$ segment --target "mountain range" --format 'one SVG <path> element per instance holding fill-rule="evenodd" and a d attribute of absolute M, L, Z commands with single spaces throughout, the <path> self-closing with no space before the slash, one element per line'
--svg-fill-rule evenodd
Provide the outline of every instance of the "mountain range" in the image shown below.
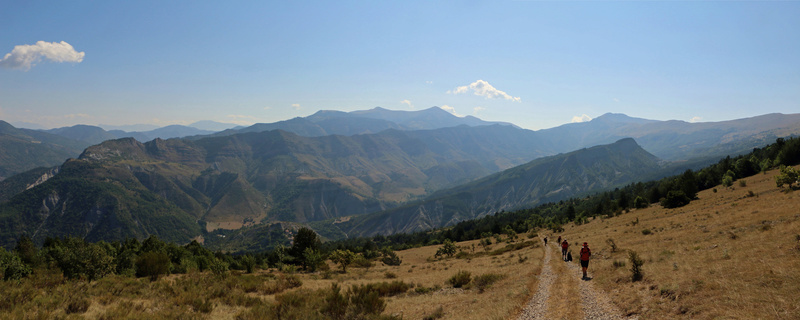
<path fill-rule="evenodd" d="M 112 139 L 88 147 L 78 156 L 64 156 L 82 144 L 105 139 L 110 132 L 81 126 L 43 131 L 0 126 L 0 146 L 9 160 L 29 159 L 32 154 L 62 157 L 59 164 L 17 174 L 0 182 L 0 245 L 6 246 L 24 233 L 40 242 L 51 236 L 74 235 L 93 240 L 156 236 L 181 243 L 216 230 L 238 230 L 252 234 L 279 234 L 281 223 L 308 224 L 326 230 L 329 237 L 339 237 L 413 231 L 442 226 L 503 210 L 571 197 L 654 177 L 660 172 L 696 167 L 729 154 L 743 153 L 784 136 L 800 134 L 800 114 L 784 115 L 776 114 L 716 123 L 694 123 L 638 119 L 619 114 L 607 114 L 588 122 L 535 131 L 504 123 L 489 123 L 473 117 L 458 118 L 438 108 L 415 111 L 392 111 L 379 108 L 355 112 L 322 111 L 308 117 L 182 138 L 142 140 L 135 138 Z M 20 172 L 29 169 L 0 163 Z M 60 155 L 51 150 L 65 150 Z"/>

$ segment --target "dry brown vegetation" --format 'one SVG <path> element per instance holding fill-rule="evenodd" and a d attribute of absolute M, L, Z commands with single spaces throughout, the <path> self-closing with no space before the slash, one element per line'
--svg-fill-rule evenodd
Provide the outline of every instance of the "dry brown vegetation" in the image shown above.
<path fill-rule="evenodd" d="M 251 274 L 234 272 L 222 278 L 207 272 L 167 276 L 152 282 L 144 278 L 138 279 L 113 275 L 91 282 L 64 279 L 60 273 L 40 270 L 28 279 L 3 282 L 0 288 L 0 319 L 40 319 L 67 318 L 112 319 L 204 318 L 217 319 L 322 318 L 333 284 L 337 285 L 344 296 L 357 286 L 369 285 L 383 297 L 386 306 L 381 314 L 406 319 L 438 318 L 445 319 L 505 319 L 514 317 L 532 294 L 531 289 L 536 287 L 536 276 L 541 269 L 542 251 L 537 239 L 494 244 L 489 252 L 471 246 L 478 241 L 459 243 L 463 251 L 458 258 L 434 259 L 438 245 L 397 252 L 404 262 L 399 266 L 376 266 L 369 268 L 350 267 L 344 275 L 332 264 L 329 272 L 287 274 L 273 269 Z M 461 288 L 454 288 L 447 281 L 460 271 L 469 271 L 472 281 Z"/>
<path fill-rule="evenodd" d="M 666 209 L 658 206 L 637 210 L 611 218 L 597 218 L 587 224 L 566 226 L 563 235 L 573 243 L 589 242 L 594 254 L 590 267 L 594 284 L 611 294 L 612 299 L 624 313 L 649 318 L 679 318 L 796 319 L 800 317 L 800 192 L 776 188 L 775 177 L 777 169 L 767 173 L 745 178 L 746 182 L 700 192 L 697 200 L 682 208 Z M 628 250 L 634 250 L 644 260 L 642 281 L 632 283 Z M 608 239 L 612 239 L 618 248 L 613 254 Z"/>

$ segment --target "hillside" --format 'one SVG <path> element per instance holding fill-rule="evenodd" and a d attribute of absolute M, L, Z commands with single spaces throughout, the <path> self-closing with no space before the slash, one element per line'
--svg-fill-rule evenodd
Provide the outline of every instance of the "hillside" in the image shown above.
<path fill-rule="evenodd" d="M 39 167 L 51 167 L 59 165 L 69 158 L 78 156 L 83 149 L 90 145 L 87 143 L 36 130 L 20 129 L 0 120 L 0 181 L 13 175 Z"/>
<path fill-rule="evenodd" d="M 92 318 L 153 318 L 183 316 L 201 319 L 254 319 L 283 317 L 306 318 L 332 313 L 328 301 L 370 285 L 377 294 L 368 305 L 374 313 L 411 319 L 581 319 L 589 317 L 608 319 L 795 319 L 799 317 L 800 281 L 796 272 L 800 266 L 800 217 L 796 210 L 800 205 L 796 192 L 775 187 L 774 171 L 750 177 L 730 188 L 720 186 L 699 193 L 699 199 L 680 209 L 665 209 L 657 205 L 611 217 L 598 217 L 580 225 L 569 224 L 559 233 L 542 229 L 522 235 L 515 240 L 500 235 L 457 243 L 455 255 L 438 257 L 439 244 L 397 251 L 401 264 L 350 265 L 344 273 L 341 266 L 329 261 L 316 272 L 298 272 L 292 267 L 257 269 L 251 274 L 235 270 L 217 276 L 210 271 L 195 271 L 170 275 L 154 280 L 109 274 L 93 282 L 67 281 L 53 270 L 16 281 L 4 281 L 0 288 L 10 303 L 0 305 L 0 312 L 7 316 L 20 318 L 33 313 L 59 317 L 71 314 Z M 588 280 L 582 282 L 578 262 L 563 263 L 554 242 L 561 235 L 573 244 L 588 242 L 593 252 Z M 643 280 L 631 281 L 629 251 L 636 251 L 643 261 Z M 463 285 L 454 285 L 457 274 L 469 274 Z M 546 247 L 542 241 L 545 236 L 550 240 Z M 349 303 L 364 302 L 354 297 Z M 63 292 L 79 293 L 72 297 Z"/>
<path fill-rule="evenodd" d="M 632 139 L 622 139 L 616 143 L 584 149 L 565 154 L 542 158 L 454 188 L 440 191 L 421 202 L 409 204 L 398 208 L 374 214 L 352 217 L 346 221 L 327 221 L 332 225 L 313 224 L 322 232 L 333 229 L 342 233 L 331 232 L 328 236 L 371 236 L 379 234 L 407 233 L 451 225 L 460 221 L 479 218 L 492 213 L 534 206 L 541 203 L 562 200 L 579 195 L 620 186 L 645 179 L 661 169 L 658 159 L 645 151 Z"/>
<path fill-rule="evenodd" d="M 85 190 L 102 190 L 106 182 L 122 188 L 111 196 L 117 202 L 144 202 L 154 206 L 164 204 L 165 210 L 180 220 L 190 216 L 207 229 L 236 229 L 249 225 L 281 221 L 306 222 L 380 211 L 439 189 L 470 181 L 532 157 L 531 152 L 517 153 L 513 150 L 502 150 L 505 144 L 483 145 L 481 140 L 504 134 L 503 126 L 478 128 L 460 127 L 419 132 L 387 131 L 373 135 L 304 137 L 281 131 L 274 131 L 207 138 L 194 141 L 177 139 L 163 140 L 158 139 L 144 143 L 129 138 L 109 141 L 87 148 L 79 158 L 63 165 L 71 170 L 73 179 L 97 176 L 96 180 L 80 181 L 86 188 L 71 192 L 86 197 L 86 203 L 54 202 L 75 211 L 74 222 L 84 227 L 65 230 L 41 229 L 48 232 L 38 232 L 43 221 L 35 213 L 52 191 L 37 190 L 65 190 L 65 183 L 72 183 L 62 171 L 63 179 L 52 179 L 13 198 L 8 193 L 23 190 L 18 187 L 3 188 L 2 196 L 10 201 L 0 205 L 0 220 L 15 222 L 6 224 L 4 243 L 24 233 L 36 234 L 37 242 L 51 235 L 70 234 L 85 236 L 93 232 L 93 225 L 82 222 L 102 198 L 83 194 Z M 145 234 L 123 227 L 99 238 L 112 239 Z M 201 234 L 183 225 L 183 231 L 172 235 L 187 239 Z M 20 179 L 15 185 L 31 185 L 38 177 L 28 174 L 26 179 Z M 110 209 L 116 214 L 127 214 L 124 207 L 115 206 Z M 454 135 L 462 135 L 464 139 L 441 143 Z M 158 225 L 159 232 L 169 232 Z M 69 225 L 60 219 L 58 225 Z M 481 149 L 486 152 L 471 152 Z"/>
<path fill-rule="evenodd" d="M 665 209 L 659 206 L 636 210 L 613 218 L 599 218 L 583 225 L 568 225 L 563 233 L 549 234 L 551 240 L 562 235 L 573 244 L 588 241 L 594 253 L 590 268 L 594 284 L 604 290 L 624 313 L 647 318 L 683 318 L 700 319 L 723 318 L 752 319 L 759 318 L 790 319 L 799 318 L 800 278 L 795 270 L 800 270 L 800 198 L 795 191 L 777 188 L 774 179 L 777 169 L 742 180 L 727 188 L 720 186 L 700 192 L 697 199 L 684 207 L 676 209 Z M 639 282 L 630 282 L 630 264 L 627 254 L 629 250 L 636 251 L 644 261 L 643 269 L 644 279 Z M 608 239 L 612 239 L 618 249 L 613 253 Z M 579 271 L 571 274 L 575 279 L 580 276 Z"/>

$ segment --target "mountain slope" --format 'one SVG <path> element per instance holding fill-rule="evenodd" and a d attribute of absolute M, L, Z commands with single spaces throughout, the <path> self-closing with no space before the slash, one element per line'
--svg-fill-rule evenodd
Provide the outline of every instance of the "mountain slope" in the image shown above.
<path fill-rule="evenodd" d="M 477 218 L 496 212 L 534 205 L 544 202 L 556 201 L 583 194 L 624 185 L 638 180 L 661 168 L 658 159 L 644 150 L 632 139 L 627 138 L 609 145 L 598 146 L 533 161 L 458 187 L 438 192 L 424 201 L 404 206 L 383 212 L 352 218 L 347 221 L 338 221 L 333 225 L 349 237 L 418 231 L 450 225 L 460 221 Z M 318 223 L 324 229 L 331 229 Z"/>
<path fill-rule="evenodd" d="M 800 114 L 768 114 L 755 117 L 719 122 L 691 123 L 673 120 L 669 121 L 655 121 L 629 117 L 625 115 L 609 113 L 584 123 L 575 123 L 538 131 L 542 140 L 548 142 L 550 147 L 565 152 L 562 148 L 570 150 L 601 144 L 610 143 L 619 139 L 629 137 L 634 138 L 644 149 L 665 160 L 684 160 L 700 157 L 708 157 L 717 158 L 732 154 L 742 153 L 771 142 L 776 138 L 800 134 Z"/>
<path fill-rule="evenodd" d="M 519 164 L 534 153 L 518 154 L 511 150 L 504 150 L 505 144 L 486 145 L 481 139 L 501 139 L 509 134 L 508 126 L 461 127 L 415 132 L 391 130 L 376 134 L 345 136 L 304 137 L 283 131 L 272 131 L 190 140 L 183 139 L 155 140 L 143 143 L 131 138 L 112 140 L 87 148 L 78 159 L 67 161 L 55 177 L 34 171 L 10 182 L 2 195 L 8 201 L 0 205 L 0 222 L 10 227 L 2 231 L 8 240 L 23 233 L 34 234 L 38 238 L 70 234 L 87 237 L 101 237 L 98 230 L 106 230 L 109 239 L 168 231 L 117 223 L 106 224 L 91 219 L 93 212 L 118 220 L 137 221 L 152 219 L 142 208 L 153 208 L 153 214 L 183 230 L 172 236 L 182 239 L 199 234 L 200 224 L 210 230 L 218 228 L 235 229 L 256 224 L 282 221 L 307 222 L 382 211 L 441 189 L 477 179 L 504 167 Z M 47 180 L 12 197 L 10 193 L 20 191 L 34 184 L 34 180 Z M 46 214 L 41 211 L 42 203 L 48 203 Z M 455 135 L 464 139 L 451 141 Z"/>
<path fill-rule="evenodd" d="M 90 144 L 87 143 L 41 131 L 16 128 L 5 122 L 0 120 L 0 181 L 15 174 L 39 167 L 51 167 L 59 165 L 68 158 L 78 156 L 83 149 Z"/>

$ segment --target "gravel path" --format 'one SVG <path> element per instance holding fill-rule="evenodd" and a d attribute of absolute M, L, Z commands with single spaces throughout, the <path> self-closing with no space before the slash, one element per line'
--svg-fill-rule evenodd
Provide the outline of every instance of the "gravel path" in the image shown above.
<path fill-rule="evenodd" d="M 622 316 L 620 311 L 614 306 L 602 290 L 598 290 L 592 285 L 591 280 L 592 279 L 591 272 L 587 272 L 588 280 L 580 280 L 579 282 L 582 307 L 584 314 L 584 319 L 639 319 L 637 318 L 626 318 Z M 579 263 L 568 263 L 569 276 L 573 276 L 579 279 L 583 276 Z M 591 262 L 589 268 L 591 271 Z"/>
<path fill-rule="evenodd" d="M 620 311 L 615 307 L 604 293 L 600 290 L 595 289 L 591 282 L 591 273 L 588 273 L 589 280 L 579 280 L 579 289 L 584 317 L 584 319 L 638 319 L 636 318 L 626 318 L 622 316 Z M 519 320 L 548 319 L 546 313 L 549 296 L 550 288 L 560 274 L 555 274 L 550 266 L 551 254 L 552 249 L 545 247 L 545 251 L 543 267 L 539 276 L 539 282 L 538 291 L 528 303 L 518 318 Z M 569 273 L 561 276 L 573 277 L 580 279 L 582 274 L 579 264 L 575 263 L 567 263 Z"/>
<path fill-rule="evenodd" d="M 556 279 L 557 275 L 553 273 L 552 269 L 550 265 L 551 255 L 549 247 L 545 246 L 544 249 L 545 250 L 543 266 L 539 276 L 539 285 L 536 293 L 523 310 L 519 317 L 520 320 L 546 319 L 547 301 L 550 295 L 549 292 L 551 286 Z"/>

